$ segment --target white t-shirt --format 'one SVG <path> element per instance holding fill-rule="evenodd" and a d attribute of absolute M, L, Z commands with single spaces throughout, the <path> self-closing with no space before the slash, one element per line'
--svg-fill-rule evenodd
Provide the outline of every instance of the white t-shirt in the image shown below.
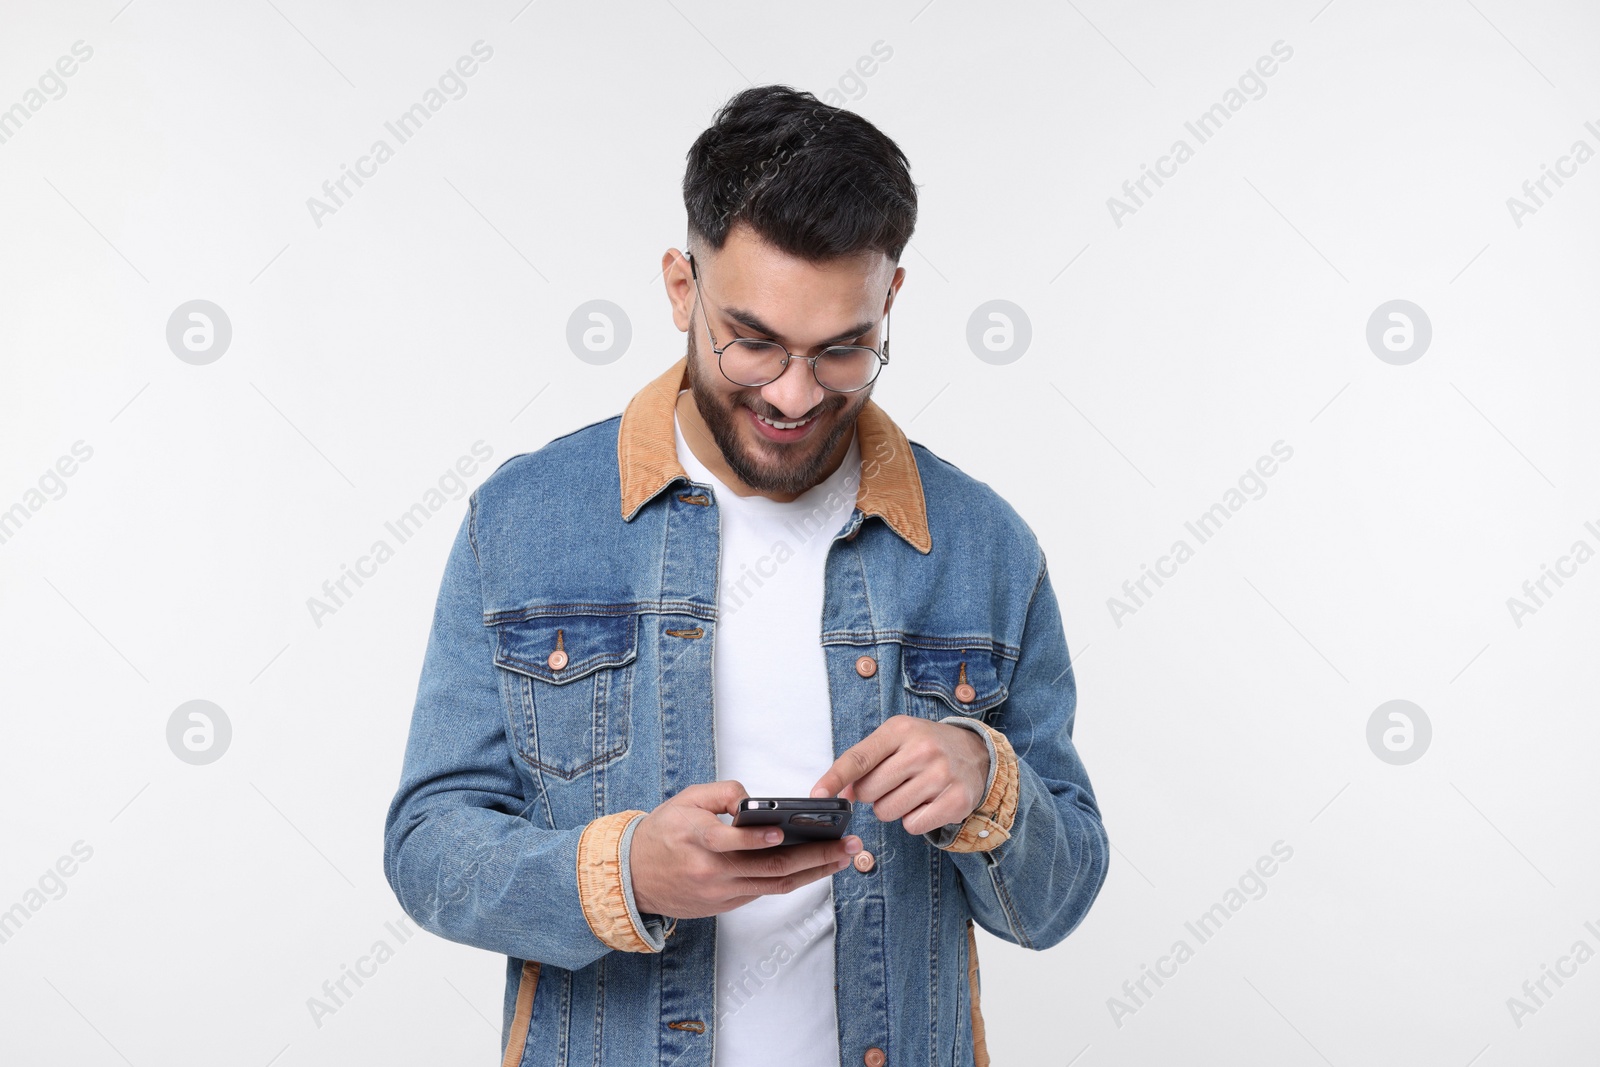
<path fill-rule="evenodd" d="M 835 473 L 789 503 L 736 494 L 694 457 L 674 419 L 678 458 L 691 479 L 712 486 L 720 516 L 719 615 L 713 646 L 713 701 L 717 778 L 739 780 L 751 796 L 804 796 L 834 760 L 831 704 L 820 637 L 826 553 L 855 506 L 861 466 L 856 440 Z M 717 917 L 715 1063 L 724 1067 L 839 1067 L 832 877 L 824 877 L 786 894 L 766 894 Z"/>

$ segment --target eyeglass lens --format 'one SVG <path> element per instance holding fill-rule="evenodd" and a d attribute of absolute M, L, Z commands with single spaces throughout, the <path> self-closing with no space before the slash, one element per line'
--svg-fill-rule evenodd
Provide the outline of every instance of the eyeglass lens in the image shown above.
<path fill-rule="evenodd" d="M 726 347 L 721 358 L 722 371 L 736 384 L 751 386 L 766 385 L 782 374 L 785 349 L 776 343 L 749 339 L 733 339 Z M 818 382 L 826 388 L 838 391 L 852 391 L 862 388 L 873 380 L 881 364 L 875 351 L 862 346 L 835 346 L 824 350 L 815 363 L 815 372 Z"/>

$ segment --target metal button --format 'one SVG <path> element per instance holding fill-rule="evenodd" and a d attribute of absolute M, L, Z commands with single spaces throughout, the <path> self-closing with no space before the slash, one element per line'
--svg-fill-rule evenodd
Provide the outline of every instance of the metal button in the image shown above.
<path fill-rule="evenodd" d="M 853 856 L 853 863 L 855 867 L 858 871 L 866 872 L 872 870 L 875 865 L 875 859 L 873 855 L 870 851 L 864 849 Z"/>
<path fill-rule="evenodd" d="M 547 660 L 548 665 L 552 670 L 559 671 L 568 663 L 568 656 L 565 651 L 558 649 L 551 652 Z"/>
<path fill-rule="evenodd" d="M 863 1061 L 866 1067 L 882 1067 L 886 1062 L 886 1055 L 881 1048 L 875 1047 L 870 1047 L 865 1053 L 863 1057 Z"/>
<path fill-rule="evenodd" d="M 856 660 L 855 667 L 859 675 L 865 678 L 870 678 L 876 673 L 877 667 L 877 663 L 873 657 L 863 655 Z"/>
<path fill-rule="evenodd" d="M 954 694 L 957 700 L 962 703 L 969 703 L 976 699 L 976 691 L 969 683 L 961 683 L 956 686 L 954 690 Z"/>

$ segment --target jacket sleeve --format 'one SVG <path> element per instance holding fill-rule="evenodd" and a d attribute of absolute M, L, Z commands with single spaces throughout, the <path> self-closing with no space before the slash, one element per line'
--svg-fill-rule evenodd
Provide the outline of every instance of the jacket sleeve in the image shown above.
<path fill-rule="evenodd" d="M 610 812 L 582 826 L 554 830 L 535 826 L 510 744 L 492 633 L 485 625 L 475 526 L 478 503 L 474 492 L 447 561 L 428 640 L 399 786 L 385 817 L 384 872 L 404 911 L 423 928 L 443 938 L 513 957 L 577 970 L 613 950 L 656 952 L 665 947 L 664 917 L 641 916 L 634 904 L 628 861 L 633 830 L 646 811 Z"/>
<path fill-rule="evenodd" d="M 1043 559 L 1026 616 L 1019 655 L 1007 696 L 990 723 L 965 722 L 983 729 L 992 754 L 986 796 L 965 821 L 926 832 L 923 837 L 952 856 L 976 921 L 995 936 L 1027 948 L 1044 949 L 1060 943 L 1083 921 L 1104 882 L 1108 870 L 1109 842 L 1086 771 L 1072 741 L 1076 699 L 1075 682 L 1058 605 Z"/>

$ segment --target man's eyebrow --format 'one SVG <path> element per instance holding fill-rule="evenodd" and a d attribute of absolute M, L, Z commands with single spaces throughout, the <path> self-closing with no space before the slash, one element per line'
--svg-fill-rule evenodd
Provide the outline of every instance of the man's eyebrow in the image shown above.
<path fill-rule="evenodd" d="M 782 340 L 775 331 L 766 326 L 755 314 L 745 309 L 735 307 L 719 309 L 724 315 L 753 332 L 765 335 L 771 339 Z M 875 322 L 865 322 L 819 343 L 819 347 L 824 347 L 858 337 L 874 328 Z"/>

